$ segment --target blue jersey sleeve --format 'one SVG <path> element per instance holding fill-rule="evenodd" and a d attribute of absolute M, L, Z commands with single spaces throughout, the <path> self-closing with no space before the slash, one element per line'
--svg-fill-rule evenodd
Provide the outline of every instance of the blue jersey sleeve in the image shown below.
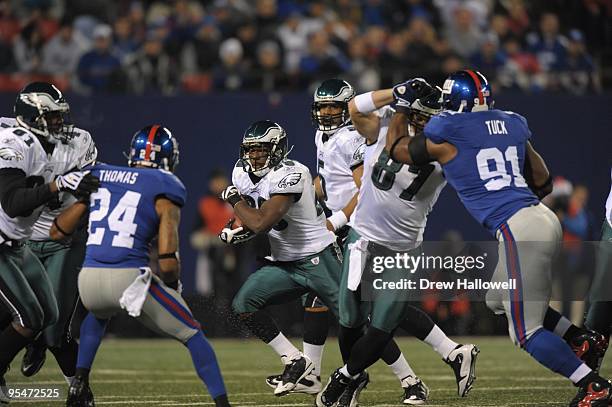
<path fill-rule="evenodd" d="M 158 196 L 160 195 L 165 197 L 181 207 L 185 206 L 186 198 L 186 189 L 184 185 L 180 180 L 180 179 L 173 174 L 165 172 L 160 171 L 161 177 L 162 192 Z"/>
<path fill-rule="evenodd" d="M 425 137 L 433 142 L 433 143 L 438 144 L 449 141 L 449 137 L 451 136 L 451 127 L 449 122 L 443 112 L 442 114 L 432 117 L 426 125 L 424 129 L 424 133 Z"/>
<path fill-rule="evenodd" d="M 524 129 L 523 133 L 525 136 L 525 140 L 529 140 L 532 138 L 532 134 L 529 128 L 527 121 L 525 117 L 519 114 L 512 112 L 512 115 L 514 115 L 522 128 Z"/>

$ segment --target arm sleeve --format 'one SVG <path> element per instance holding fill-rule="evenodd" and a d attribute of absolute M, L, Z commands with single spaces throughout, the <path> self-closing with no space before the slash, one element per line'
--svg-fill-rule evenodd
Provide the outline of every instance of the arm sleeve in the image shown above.
<path fill-rule="evenodd" d="M 89 132 L 80 129 L 76 129 L 75 146 L 78 152 L 78 161 L 77 165 L 80 170 L 88 166 L 93 164 L 97 158 L 98 152 L 92 137 Z"/>
<path fill-rule="evenodd" d="M 365 147 L 366 147 L 364 139 L 357 132 L 353 132 L 355 133 L 353 137 L 345 143 L 344 148 L 344 154 L 346 158 L 348 167 L 352 170 L 358 167 L 363 164 L 364 160 Z"/>
<path fill-rule="evenodd" d="M 423 132 L 426 138 L 432 141 L 433 143 L 438 144 L 449 141 L 450 133 L 450 127 L 448 123 L 442 113 L 440 115 L 432 117 L 426 125 Z"/>
<path fill-rule="evenodd" d="M 515 112 L 515 114 L 520 122 L 521 124 L 524 128 L 525 139 L 527 140 L 531 140 L 532 138 L 532 134 L 529 128 L 526 118 L 519 114 L 516 114 Z"/>
<path fill-rule="evenodd" d="M 2 168 L 0 171 L 0 201 L 2 208 L 9 217 L 13 218 L 21 216 L 28 216 L 33 210 L 54 198 L 56 194 L 51 192 L 48 184 L 36 185 L 32 187 L 28 187 L 28 183 L 25 174 L 21 169 L 11 168 Z"/>
<path fill-rule="evenodd" d="M 303 192 L 305 184 L 310 175 L 305 172 L 309 170 L 297 165 L 284 165 L 280 169 L 274 170 L 271 175 L 269 191 L 269 195 L 280 194 L 300 194 Z"/>
<path fill-rule="evenodd" d="M 163 191 L 157 195 L 164 197 L 168 199 L 180 207 L 184 207 L 186 200 L 186 189 L 182 182 L 174 174 L 161 172 L 163 175 L 162 183 L 163 187 Z"/>

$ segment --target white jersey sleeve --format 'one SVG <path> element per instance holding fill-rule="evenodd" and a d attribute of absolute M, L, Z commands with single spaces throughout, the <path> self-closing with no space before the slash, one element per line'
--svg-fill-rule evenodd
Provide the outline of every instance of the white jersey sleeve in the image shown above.
<path fill-rule="evenodd" d="M 272 170 L 268 176 L 270 185 L 269 190 L 270 196 L 277 194 L 301 194 L 304 190 L 306 182 L 311 179 L 309 171 L 305 166 L 290 165 L 294 162 L 290 160 L 285 160 L 280 166 Z"/>
<path fill-rule="evenodd" d="M 28 176 L 31 169 L 33 159 L 27 150 L 34 141 L 33 135 L 24 129 L 11 127 L 0 130 L 0 168 L 15 168 L 24 171 Z"/>
<path fill-rule="evenodd" d="M 77 156 L 77 160 L 76 167 L 81 169 L 93 164 L 97 158 L 98 152 L 95 143 L 90 133 L 77 127 L 74 131 L 74 138 L 70 140 L 70 145 L 76 150 Z"/>
<path fill-rule="evenodd" d="M 342 144 L 342 151 L 344 155 L 346 164 L 351 170 L 363 164 L 364 159 L 365 147 L 365 140 L 360 134 L 356 132 L 348 132 L 349 136 L 344 141 Z"/>

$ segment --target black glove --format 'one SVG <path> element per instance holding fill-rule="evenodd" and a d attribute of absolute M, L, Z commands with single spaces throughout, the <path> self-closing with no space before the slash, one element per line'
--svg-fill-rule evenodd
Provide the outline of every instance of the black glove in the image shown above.
<path fill-rule="evenodd" d="M 434 89 L 424 78 L 415 78 L 399 84 L 393 87 L 393 95 L 396 101 L 396 105 L 408 108 L 411 106 L 414 101 L 429 94 Z"/>

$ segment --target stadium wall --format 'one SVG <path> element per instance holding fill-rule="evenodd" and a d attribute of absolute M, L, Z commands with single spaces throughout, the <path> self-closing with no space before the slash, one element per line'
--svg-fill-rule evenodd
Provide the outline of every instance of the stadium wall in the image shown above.
<path fill-rule="evenodd" d="M 251 122 L 265 118 L 279 122 L 288 132 L 290 144 L 295 145 L 292 156 L 315 170 L 315 151 L 310 114 L 311 96 L 307 94 L 224 94 L 188 95 L 175 97 L 100 95 L 92 97 L 68 95 L 73 119 L 78 126 L 91 132 L 99 147 L 99 158 L 108 163 L 124 165 L 124 155 L 133 132 L 151 123 L 160 123 L 170 128 L 180 141 L 180 163 L 177 173 L 188 189 L 189 199 L 183 214 L 182 240 L 183 278 L 186 287 L 192 287 L 195 252 L 188 246 L 190 232 L 195 220 L 197 199 L 206 192 L 208 173 L 215 168 L 224 168 L 229 174 L 238 156 L 240 141 L 244 130 Z M 497 105 L 501 108 L 516 111 L 527 118 L 533 133 L 533 143 L 545 159 L 554 175 L 561 175 L 576 183 L 586 184 L 590 190 L 589 208 L 593 216 L 593 225 L 597 229 L 603 217 L 603 208 L 610 185 L 610 170 L 612 162 L 612 94 L 583 97 L 544 94 L 532 95 L 506 93 L 497 97 Z M 449 229 L 458 230 L 466 240 L 482 240 L 491 238 L 466 212 L 451 188 L 445 188 L 430 218 L 426 239 L 437 240 Z M 5 107 L 3 115 L 11 115 L 15 94 L 0 94 L 0 100 Z"/>

